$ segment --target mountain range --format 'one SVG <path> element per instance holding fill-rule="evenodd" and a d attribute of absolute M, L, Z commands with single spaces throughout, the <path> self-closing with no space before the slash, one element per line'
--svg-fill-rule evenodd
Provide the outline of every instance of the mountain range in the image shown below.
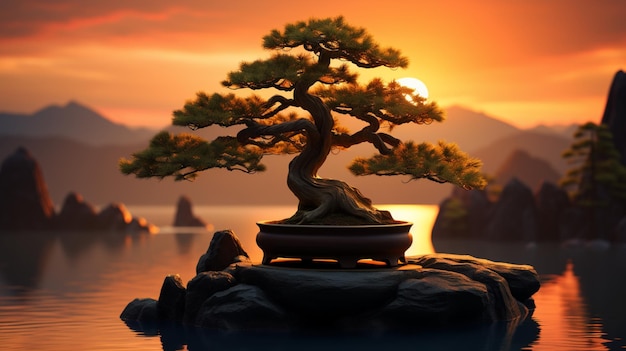
<path fill-rule="evenodd" d="M 0 113 L 0 160 L 4 159 L 20 146 L 25 146 L 40 163 L 53 201 L 59 205 L 69 191 L 81 193 L 85 199 L 95 204 L 118 202 L 129 204 L 172 204 L 182 195 L 187 195 L 197 204 L 295 204 L 296 200 L 286 187 L 287 164 L 293 156 L 269 156 L 264 158 L 268 171 L 253 175 L 222 170 L 207 170 L 194 182 L 169 180 L 141 179 L 122 175 L 117 168 L 118 160 L 146 147 L 150 138 L 157 131 L 146 128 L 133 129 L 113 122 L 89 108 L 77 102 L 71 102 L 64 106 L 48 106 L 31 115 Z M 522 130 L 485 114 L 459 106 L 446 108 L 446 121 L 426 126 L 418 125 L 394 127 L 392 134 L 400 139 L 435 142 L 441 139 L 455 142 L 465 151 L 483 161 L 485 173 L 495 173 L 514 151 L 523 150 L 533 158 L 546 161 L 556 172 L 562 174 L 567 167 L 560 157 L 561 152 L 572 142 L 566 127 L 555 129 L 544 127 L 532 130 Z M 438 203 L 451 192 L 452 185 L 437 184 L 424 180 L 409 182 L 403 177 L 355 177 L 345 168 L 353 157 L 371 155 L 376 151 L 367 145 L 359 145 L 350 149 L 331 155 L 320 171 L 321 176 L 341 179 L 358 188 L 376 203 Z M 225 129 L 197 131 L 205 137 L 212 138 Z M 172 132 L 191 131 L 180 127 L 168 127 Z M 507 164 L 506 170 L 515 174 L 515 164 Z M 533 175 L 533 179 L 541 178 L 541 174 L 526 172 Z M 539 184 L 528 184 L 534 188 Z"/>

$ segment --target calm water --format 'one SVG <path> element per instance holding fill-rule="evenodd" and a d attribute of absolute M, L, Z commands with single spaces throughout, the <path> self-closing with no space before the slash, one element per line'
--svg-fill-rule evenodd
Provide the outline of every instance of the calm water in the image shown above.
<path fill-rule="evenodd" d="M 373 350 L 388 349 L 427 350 L 626 350 L 626 248 L 565 248 L 554 245 L 521 246 L 468 242 L 430 242 L 430 232 L 437 210 L 436 206 L 387 206 L 397 218 L 415 222 L 412 231 L 415 241 L 408 255 L 436 252 L 465 253 L 487 258 L 534 265 L 542 278 L 543 286 L 535 296 L 537 308 L 532 318 L 516 328 L 498 325 L 435 332 L 418 331 L 408 334 L 356 334 L 348 335 L 221 333 L 198 330 L 164 330 L 157 335 L 152 331 L 134 331 L 119 319 L 119 314 L 129 301 L 136 297 L 157 297 L 164 277 L 177 272 L 185 282 L 193 277 L 198 257 L 207 250 L 213 231 L 180 232 L 169 226 L 174 216 L 174 207 L 129 207 L 132 213 L 146 218 L 162 228 L 158 235 L 91 235 L 84 233 L 64 233 L 59 236 L 28 234 L 0 236 L 0 344 L 3 350 L 179 350 Z M 294 212 L 292 207 L 198 207 L 194 211 L 218 230 L 230 228 L 239 236 L 253 260 L 260 261 L 261 253 L 253 242 L 258 228 L 253 224 L 258 220 L 283 218 Z"/>

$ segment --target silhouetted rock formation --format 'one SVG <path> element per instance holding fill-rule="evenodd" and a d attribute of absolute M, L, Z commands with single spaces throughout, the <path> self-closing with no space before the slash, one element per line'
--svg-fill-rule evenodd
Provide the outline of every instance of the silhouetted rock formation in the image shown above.
<path fill-rule="evenodd" d="M 432 232 L 432 240 L 449 239 L 479 239 L 499 242 L 504 241 L 533 242 L 551 241 L 573 243 L 595 240 L 620 242 L 624 236 L 620 222 L 626 220 L 623 209 L 617 204 L 604 208 L 585 208 L 577 206 L 571 202 L 566 192 L 553 183 L 543 182 L 534 195 L 528 186 L 514 178 L 504 188 L 498 199 L 491 203 L 483 190 L 456 190 L 442 202 Z"/>
<path fill-rule="evenodd" d="M 177 206 L 174 222 L 173 226 L 186 227 L 206 227 L 207 225 L 203 220 L 193 214 L 191 200 L 185 196 L 181 196 L 178 201 Z"/>
<path fill-rule="evenodd" d="M 534 240 L 537 229 L 537 211 L 533 195 L 531 189 L 516 178 L 514 178 L 507 183 L 502 192 L 498 201 L 494 206 L 493 212 L 485 233 L 487 239 L 510 241 L 530 241 Z"/>
<path fill-rule="evenodd" d="M 537 207 L 538 219 L 538 232 L 536 238 L 539 241 L 558 241 L 563 239 L 560 235 L 560 219 L 564 211 L 570 207 L 571 205 L 567 192 L 554 184 L 549 182 L 543 182 L 535 195 L 535 199 Z"/>
<path fill-rule="evenodd" d="M 197 264 L 196 269 L 197 274 L 208 271 L 220 271 L 226 269 L 232 262 L 249 261 L 249 256 L 243 248 L 242 244 L 234 233 L 229 230 L 222 230 L 214 233 L 212 240 L 206 253 L 201 256 Z"/>
<path fill-rule="evenodd" d="M 19 148 L 3 162 L 0 171 L 0 230 L 45 230 L 50 229 L 52 220 L 55 214 L 53 205 L 48 193 L 47 187 L 39 164 L 25 148 Z"/>
<path fill-rule="evenodd" d="M 68 230 L 72 231 L 83 230 L 93 230 L 98 229 L 98 215 L 96 209 L 90 204 L 84 201 L 82 195 L 73 192 L 68 194 L 63 203 L 61 211 L 55 219 L 55 228 L 59 230 Z"/>
<path fill-rule="evenodd" d="M 296 330 L 300 328 L 324 328 L 330 330 L 402 329 L 420 327 L 443 327 L 457 325 L 505 321 L 515 326 L 529 316 L 534 307 L 532 296 L 540 287 L 537 273 L 532 266 L 494 262 L 469 256 L 434 254 L 407 258 L 409 264 L 397 268 L 348 270 L 335 268 L 330 262 L 313 262 L 303 266 L 289 260 L 268 265 L 254 265 L 231 253 L 231 239 L 239 241 L 230 230 L 221 231 L 223 240 L 212 241 L 207 251 L 225 253 L 223 257 L 231 257 L 231 263 L 219 270 L 201 271 L 188 283 L 185 291 L 178 276 L 167 276 L 158 299 L 135 299 L 128 304 L 119 317 L 132 327 L 134 322 L 157 326 L 182 320 L 185 325 L 232 330 Z"/>
<path fill-rule="evenodd" d="M 476 238 L 480 238 L 484 236 L 485 229 L 488 223 L 491 210 L 493 205 L 489 199 L 485 191 L 476 189 L 466 191 L 460 188 L 456 187 L 453 189 L 451 197 L 444 199 L 440 205 L 440 212 L 435 221 L 432 231 L 433 237 L 442 238 L 463 238 L 467 239 Z"/>
<path fill-rule="evenodd" d="M 543 159 L 531 156 L 527 151 L 518 149 L 513 151 L 505 161 L 501 165 L 495 173 L 494 177 L 499 184 L 507 184 L 511 179 L 516 178 L 523 183 L 529 185 L 532 189 L 537 187 L 544 181 L 556 183 L 562 176 L 554 169 L 550 163 Z"/>
<path fill-rule="evenodd" d="M 621 154 L 622 163 L 626 165 L 626 73 L 620 69 L 615 75 L 609 90 L 607 101 L 601 123 L 607 125 L 612 133 L 614 138 L 614 142 L 618 150 Z"/>
<path fill-rule="evenodd" d="M 30 231 L 45 230 L 78 231 L 102 231 L 143 232 L 156 232 L 156 227 L 142 218 L 133 218 L 124 205 L 112 203 L 98 214 L 93 206 L 84 201 L 81 195 L 76 193 L 69 193 L 65 199 L 61 212 L 56 216 L 42 172 L 37 162 L 25 148 L 19 148 L 14 154 L 5 159 L 0 170 L 0 231 Z"/>

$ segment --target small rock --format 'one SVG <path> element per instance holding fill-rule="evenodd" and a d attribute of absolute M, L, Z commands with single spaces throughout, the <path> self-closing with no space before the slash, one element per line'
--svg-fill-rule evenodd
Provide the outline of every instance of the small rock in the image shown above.
<path fill-rule="evenodd" d="M 177 273 L 176 275 L 168 275 L 164 280 L 158 300 L 157 305 L 158 316 L 160 320 L 165 320 L 182 322 L 185 309 L 185 304 L 186 290 L 180 277 Z"/>
<path fill-rule="evenodd" d="M 203 220 L 193 214 L 191 200 L 185 196 L 181 196 L 178 201 L 176 213 L 173 226 L 188 227 L 206 227 L 207 225 Z"/>
<path fill-rule="evenodd" d="M 241 259 L 237 256 L 244 256 L 249 258 L 237 236 L 230 230 L 225 230 L 221 231 L 215 232 L 206 253 L 201 256 L 196 267 L 196 274 L 208 271 L 220 271 L 225 269 L 233 263 Z"/>
<path fill-rule="evenodd" d="M 158 322 L 157 301 L 151 298 L 136 298 L 128 304 L 122 312 L 120 318 L 125 321 L 134 321 L 155 323 Z"/>

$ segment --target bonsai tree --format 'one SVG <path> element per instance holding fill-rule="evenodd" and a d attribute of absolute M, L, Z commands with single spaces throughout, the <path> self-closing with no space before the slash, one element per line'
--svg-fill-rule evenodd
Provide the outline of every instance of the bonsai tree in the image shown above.
<path fill-rule="evenodd" d="M 359 83 L 353 68 L 406 68 L 409 62 L 398 50 L 380 47 L 364 29 L 348 25 L 342 17 L 328 19 L 317 19 L 285 25 L 284 30 L 273 30 L 262 39 L 264 48 L 276 51 L 268 58 L 241 64 L 238 71 L 230 72 L 222 85 L 235 90 L 245 88 L 253 90 L 272 89 L 277 93 L 266 100 L 257 95 L 213 94 L 198 93 L 195 99 L 173 113 L 173 124 L 197 129 L 218 125 L 224 127 L 239 127 L 236 136 L 221 136 L 209 142 L 191 134 L 174 135 L 162 131 L 152 139 L 148 148 L 120 161 L 121 172 L 139 177 L 173 177 L 177 180 L 192 179 L 200 172 L 215 167 L 254 173 L 266 169 L 260 161 L 264 155 L 298 153 L 289 164 L 287 185 L 299 201 L 297 212 L 284 222 L 300 224 L 357 224 L 377 224 L 393 222 L 389 212 L 377 210 L 358 190 L 339 180 L 320 178 L 318 172 L 332 150 L 346 149 L 361 143 L 369 143 L 379 152 L 372 157 L 355 159 L 348 168 L 356 175 L 405 175 L 412 179 L 424 178 L 440 183 L 450 182 L 465 188 L 483 187 L 485 182 L 480 173 L 480 161 L 470 158 L 453 144 L 441 142 L 437 145 L 402 141 L 381 130 L 385 125 L 389 129 L 405 123 L 427 124 L 443 121 L 443 114 L 438 106 L 394 81 L 388 83 L 376 78 L 366 84 Z M 339 125 L 338 117 L 352 117 L 365 124 L 360 130 L 352 131 Z"/>

